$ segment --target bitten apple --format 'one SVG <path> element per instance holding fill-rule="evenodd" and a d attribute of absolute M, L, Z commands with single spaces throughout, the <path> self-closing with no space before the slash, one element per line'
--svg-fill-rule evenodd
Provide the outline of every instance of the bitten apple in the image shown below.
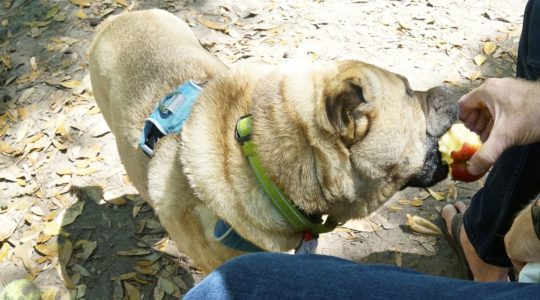
<path fill-rule="evenodd" d="M 449 164 L 449 166 L 452 179 L 468 182 L 476 181 L 483 176 L 483 174 L 473 175 L 467 171 L 467 165 L 468 161 L 476 152 L 481 147 L 482 143 L 479 136 L 475 133 L 466 128 L 463 124 L 454 124 L 447 133 L 444 134 L 440 139 L 438 144 L 443 163 Z"/>

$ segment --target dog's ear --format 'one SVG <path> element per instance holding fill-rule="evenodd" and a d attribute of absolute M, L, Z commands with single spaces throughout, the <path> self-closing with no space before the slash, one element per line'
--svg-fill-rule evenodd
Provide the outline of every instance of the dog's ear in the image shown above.
<path fill-rule="evenodd" d="M 327 90 L 325 97 L 325 108 L 328 119 L 336 132 L 341 138 L 344 143 L 348 146 L 352 145 L 355 141 L 355 121 L 359 116 L 360 113 L 358 108 L 366 102 L 361 84 L 357 81 L 353 79 L 344 81 L 331 90 Z"/>

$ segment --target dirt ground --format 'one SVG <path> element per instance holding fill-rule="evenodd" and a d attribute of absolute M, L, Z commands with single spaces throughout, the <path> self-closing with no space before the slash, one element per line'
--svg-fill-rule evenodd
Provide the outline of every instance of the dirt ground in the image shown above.
<path fill-rule="evenodd" d="M 108 16 L 126 11 L 156 7 L 170 11 L 188 22 L 204 46 L 229 65 L 250 62 L 265 63 L 275 65 L 302 58 L 318 61 L 352 58 L 363 60 L 405 75 L 414 89 L 424 89 L 443 83 L 467 91 L 490 77 L 513 76 L 525 0 L 512 1 L 494 0 L 407 0 L 403 1 L 337 0 L 258 1 L 222 0 L 209 1 L 131 0 L 3 0 L 0 5 L 0 288 L 15 279 L 28 277 L 39 286 L 45 299 L 177 299 L 202 278 L 202 274 L 190 266 L 190 259 L 175 251 L 152 211 L 135 193 L 119 161 L 113 138 L 95 105 L 89 84 L 87 48 L 99 23 Z M 439 225 L 438 213 L 447 200 L 470 198 L 483 183 L 462 184 L 446 180 L 429 190 L 407 189 L 397 194 L 369 218 L 350 222 L 328 234 L 322 235 L 317 252 L 362 262 L 395 264 L 428 273 L 456 277 L 464 276 L 457 260 L 444 238 L 414 234 L 406 224 L 406 214 L 420 215 Z"/>

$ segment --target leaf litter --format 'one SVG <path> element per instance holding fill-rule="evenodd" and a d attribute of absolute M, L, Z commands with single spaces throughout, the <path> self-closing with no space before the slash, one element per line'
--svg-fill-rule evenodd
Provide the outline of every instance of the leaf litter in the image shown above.
<path fill-rule="evenodd" d="M 126 196 L 134 189 L 120 166 L 109 132 L 91 95 L 85 52 L 96 25 L 109 15 L 131 10 L 137 5 L 136 1 L 118 0 L 114 1 L 70 0 L 65 7 L 47 0 L 48 8 L 24 22 L 22 34 L 7 35 L 0 49 L 0 82 L 7 91 L 14 91 L 5 109 L 0 110 L 0 195 L 0 262 L 20 265 L 31 277 L 48 276 L 47 270 L 57 270 L 64 286 L 53 286 L 54 280 L 42 287 L 44 300 L 67 294 L 73 299 L 90 298 L 91 288 L 85 282 L 96 275 L 95 262 L 106 258 L 114 264 L 119 258 L 131 259 L 132 265 L 130 274 L 114 280 L 110 293 L 131 299 L 143 295 L 160 299 L 171 295 L 175 298 L 190 287 L 177 275 L 178 265 L 165 251 L 172 246 L 156 219 L 149 216 L 150 208 L 139 199 Z M 344 10 L 338 5 L 325 1 L 314 1 L 263 3 L 223 3 L 218 10 L 207 7 L 196 9 L 171 1 L 160 2 L 174 12 L 181 12 L 209 50 L 227 62 L 246 61 L 276 64 L 288 59 L 305 56 L 314 61 L 339 58 L 340 53 L 353 53 L 392 69 L 401 68 L 403 74 L 412 69 L 443 69 L 444 64 L 458 67 L 446 77 L 430 74 L 435 79 L 456 85 L 483 80 L 485 76 L 511 75 L 511 67 L 498 69 L 497 62 L 510 67 L 515 57 L 520 24 L 499 23 L 498 31 L 486 36 L 463 24 L 449 20 L 447 11 L 440 15 L 438 0 L 428 13 L 414 7 L 426 7 L 424 1 L 411 1 L 408 5 L 354 1 Z M 97 239 L 96 224 L 89 223 L 77 231 L 69 232 L 66 228 L 77 226 L 87 205 L 73 194 L 73 187 L 94 186 L 106 192 L 89 197 L 102 207 L 112 210 L 128 209 L 127 217 L 139 226 L 133 233 L 133 244 L 105 255 L 99 250 L 115 240 L 113 235 L 109 239 Z M 403 198 L 387 207 L 388 213 L 398 215 L 425 209 L 433 204 L 423 196 Z M 341 20 L 354 20 L 354 35 L 339 35 L 348 31 L 342 25 L 329 20 L 328 14 L 334 12 L 345 15 L 361 8 L 366 20 L 374 19 L 376 23 L 339 16 Z M 385 216 L 356 224 L 356 231 L 374 232 L 392 229 L 398 225 Z M 452 201 L 463 196 L 459 185 L 449 184 L 447 193 L 427 190 L 436 201 Z M 380 22 L 376 5 L 387 6 L 383 34 L 362 29 Z M 42 47 L 49 58 L 34 56 L 16 48 L 18 42 Z M 1 27 L 10 29 L 16 20 L 2 16 Z M 411 224 L 433 229 L 423 221 L 412 216 Z M 404 49 L 413 49 L 422 59 L 402 55 Z M 114 229 L 115 219 L 103 217 L 105 224 Z M 325 47 L 319 47 L 311 41 L 319 36 Z M 400 19 L 392 19 L 394 9 L 400 10 Z M 18 9 L 10 0 L 5 8 Z M 411 13 L 414 9 L 414 18 L 408 18 L 401 13 Z M 328 45 L 328 35 L 336 42 Z M 183 261 L 181 265 L 189 270 L 189 264 Z M 468 43 L 476 44 L 476 49 L 469 48 Z M 114 235 L 116 229 L 104 230 Z M 68 32 L 57 28 L 73 28 Z M 497 11 L 490 11 L 490 16 L 497 15 Z M 424 58 L 433 55 L 433 62 Z M 29 1 L 23 5 L 37 5 Z"/>

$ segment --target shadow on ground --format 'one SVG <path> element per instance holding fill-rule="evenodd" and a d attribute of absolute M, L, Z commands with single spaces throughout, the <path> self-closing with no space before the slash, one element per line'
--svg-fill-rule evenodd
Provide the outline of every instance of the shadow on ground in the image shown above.
<path fill-rule="evenodd" d="M 70 225 L 63 225 L 59 240 L 60 262 L 64 283 L 68 286 L 74 287 L 74 291 L 81 293 L 88 299 L 123 299 L 125 293 L 134 292 L 133 286 L 139 293 L 142 299 L 154 299 L 159 297 L 153 293 L 168 292 L 163 299 L 176 299 L 195 284 L 193 276 L 195 271 L 189 268 L 185 257 L 176 258 L 170 250 L 164 229 L 157 223 L 152 209 L 134 195 L 125 195 L 115 199 L 116 203 L 126 203 L 122 205 L 100 204 L 96 203 L 100 190 L 96 187 L 75 188 L 78 201 L 67 210 L 64 218 L 68 223 L 73 215 L 77 217 Z"/>

